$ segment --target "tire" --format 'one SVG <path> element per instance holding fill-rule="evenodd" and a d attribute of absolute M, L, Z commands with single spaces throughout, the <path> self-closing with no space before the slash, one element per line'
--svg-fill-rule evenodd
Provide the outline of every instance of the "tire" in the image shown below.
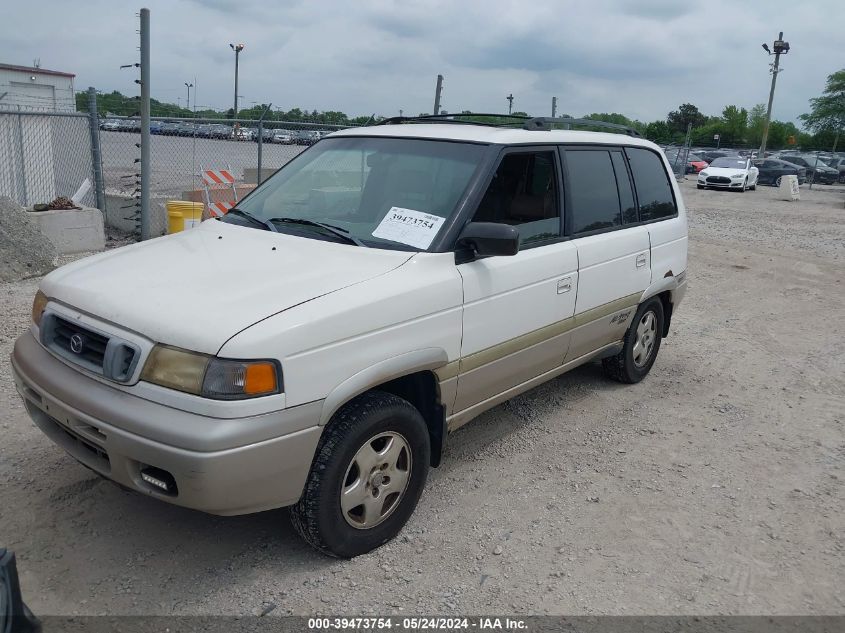
<path fill-rule="evenodd" d="M 664 318 L 663 306 L 660 298 L 654 297 L 640 305 L 625 336 L 623 349 L 617 355 L 602 359 L 603 370 L 609 377 L 622 383 L 631 384 L 640 382 L 649 372 L 655 361 L 661 344 Z M 640 356 L 638 361 L 636 347 L 642 347 L 643 335 L 648 331 L 652 337 L 646 342 L 651 344 L 644 358 Z M 647 319 L 647 315 L 651 316 L 650 325 Z"/>
<path fill-rule="evenodd" d="M 780 176 L 779 175 L 773 183 L 773 186 L 778 187 L 780 187 L 782 181 L 782 177 Z"/>
<path fill-rule="evenodd" d="M 742 193 L 745 193 L 748 187 L 748 183 L 747 178 L 743 183 L 743 184 L 740 190 L 738 190 Z"/>
<path fill-rule="evenodd" d="M 704 185 L 697 184 L 697 189 L 703 189 L 705 188 Z"/>
<path fill-rule="evenodd" d="M 291 512 L 293 526 L 306 542 L 323 553 L 342 558 L 350 558 L 369 552 L 395 537 L 413 513 L 426 482 L 430 459 L 430 441 L 427 426 L 418 410 L 402 398 L 381 391 L 372 391 L 359 396 L 342 407 L 333 417 L 322 434 L 302 496 Z M 343 502 L 344 489 L 354 494 L 353 501 Z M 359 498 L 362 503 L 353 506 Z"/>
<path fill-rule="evenodd" d="M 757 183 L 755 182 L 756 183 L 748 188 L 752 191 L 756 191 L 756 189 Z"/>

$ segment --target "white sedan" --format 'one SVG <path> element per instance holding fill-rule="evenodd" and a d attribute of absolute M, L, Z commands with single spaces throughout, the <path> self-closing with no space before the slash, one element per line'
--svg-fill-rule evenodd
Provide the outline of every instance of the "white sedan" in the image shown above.
<path fill-rule="evenodd" d="M 716 158 L 710 165 L 698 173 L 697 188 L 702 189 L 709 187 L 739 190 L 743 192 L 748 189 L 755 190 L 759 174 L 758 168 L 752 164 L 751 159 L 739 156 Z"/>

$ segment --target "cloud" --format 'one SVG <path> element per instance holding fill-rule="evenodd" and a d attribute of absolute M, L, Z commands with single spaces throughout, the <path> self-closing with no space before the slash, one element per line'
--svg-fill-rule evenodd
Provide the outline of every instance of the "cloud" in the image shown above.
<path fill-rule="evenodd" d="M 268 2 L 264 0 L 152 0 L 152 96 L 169 102 L 184 98 L 184 81 L 196 83 L 198 104 L 226 109 L 232 100 L 233 58 L 228 42 L 243 42 L 239 89 L 246 102 L 272 102 L 279 107 L 345 111 L 350 114 L 430 112 L 437 73 L 445 75 L 443 102 L 448 110 L 506 111 L 505 95 L 514 93 L 514 108 L 541 115 L 549 111 L 552 95 L 559 98 L 559 111 L 574 114 L 614 111 L 645 120 L 661 118 L 684 101 L 693 103 L 709 114 L 718 114 L 728 103 L 748 108 L 768 97 L 767 58 L 759 45 L 784 29 L 793 49 L 783 61 L 787 71 L 779 77 L 774 115 L 794 121 L 823 87 L 826 75 L 839 69 L 845 56 L 845 40 L 840 37 L 845 8 L 839 0 L 815 0 L 797 11 L 793 0 L 771 0 L 765 4 L 718 0 L 698 4 L 673 0 L 531 0 L 451 0 L 360 0 L 354 4 L 337 0 Z M 39 56 L 44 67 L 77 73 L 77 89 L 93 85 L 101 90 L 137 94 L 135 70 L 118 70 L 119 65 L 137 60 L 136 9 L 103 0 L 91 0 L 84 11 L 67 12 L 64 0 L 42 0 L 37 3 L 11 3 L 5 9 L 0 31 L 7 63 L 27 64 Z"/>

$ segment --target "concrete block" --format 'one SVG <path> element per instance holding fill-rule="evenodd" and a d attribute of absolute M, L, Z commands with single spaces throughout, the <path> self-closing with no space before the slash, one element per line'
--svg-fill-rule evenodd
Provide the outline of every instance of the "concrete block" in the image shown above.
<path fill-rule="evenodd" d="M 130 196 L 123 194 L 116 194 L 106 193 L 105 225 L 126 233 L 133 233 L 137 229 L 134 217 L 135 209 L 134 204 L 136 200 Z M 166 198 L 153 195 L 150 200 L 151 220 L 151 232 L 153 236 L 165 235 L 167 229 L 167 217 L 164 203 L 173 197 Z"/>
<path fill-rule="evenodd" d="M 51 210 L 40 212 L 29 212 L 29 218 L 52 243 L 59 254 L 99 251 L 105 249 L 105 240 L 103 216 L 99 209 L 92 208 L 65 210 Z"/>

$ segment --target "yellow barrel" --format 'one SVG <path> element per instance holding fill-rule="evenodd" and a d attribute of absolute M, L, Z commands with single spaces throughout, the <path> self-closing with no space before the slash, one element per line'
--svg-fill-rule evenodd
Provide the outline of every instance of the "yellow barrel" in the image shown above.
<path fill-rule="evenodd" d="M 202 221 L 202 214 L 205 203 L 179 200 L 166 201 L 166 208 L 168 216 L 168 233 L 174 233 L 179 232 L 197 225 Z"/>

